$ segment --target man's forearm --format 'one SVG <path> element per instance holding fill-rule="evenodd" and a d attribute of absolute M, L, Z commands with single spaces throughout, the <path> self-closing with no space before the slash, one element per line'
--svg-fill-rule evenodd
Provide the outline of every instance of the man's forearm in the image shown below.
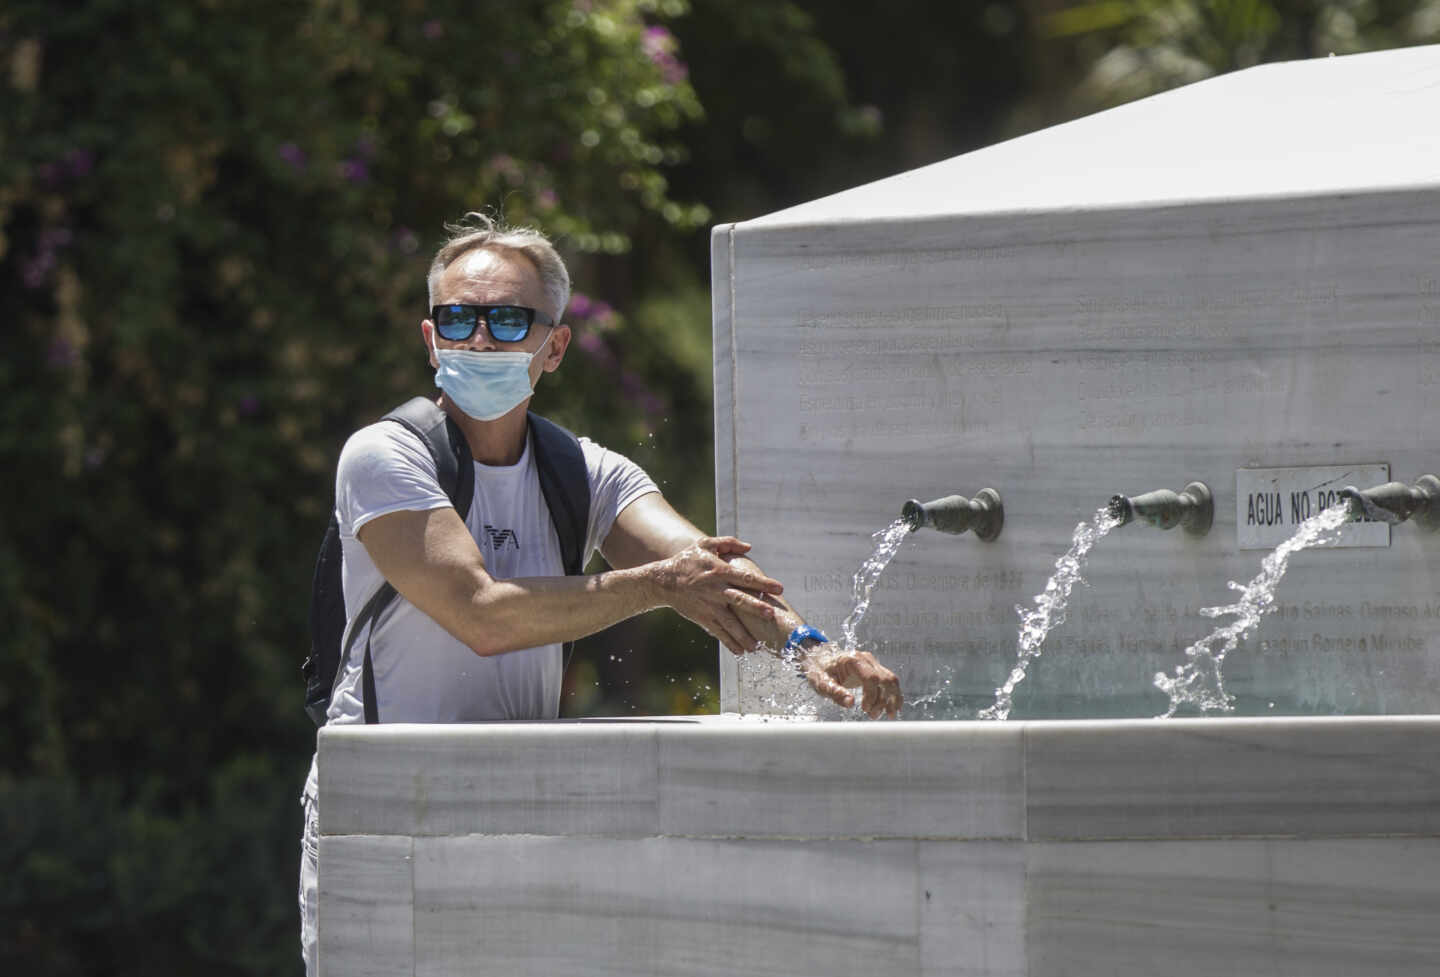
<path fill-rule="evenodd" d="M 589 576 L 564 576 L 497 579 L 489 573 L 472 537 L 452 508 L 422 511 L 401 511 L 380 517 L 360 528 L 360 540 L 384 577 L 404 597 L 478 654 L 489 655 L 579 638 L 673 599 L 672 560 L 651 561 L 626 569 Z"/>
<path fill-rule="evenodd" d="M 777 630 L 773 619 L 788 612 L 771 602 L 782 588 L 752 566 L 730 562 L 736 543 L 722 539 L 706 539 L 673 556 L 632 567 L 584 577 L 476 578 L 457 615 L 452 604 L 438 620 L 480 655 L 490 655 L 582 637 L 647 610 L 668 605 L 699 623 L 716 625 L 721 608 L 732 617 L 742 612 L 750 619 L 770 625 L 765 635 L 780 647 L 791 626 Z M 730 634 L 730 642 L 736 651 L 748 650 L 736 634 Z"/>
<path fill-rule="evenodd" d="M 463 599 L 463 609 L 453 633 L 479 655 L 486 656 L 581 638 L 665 603 L 651 564 L 638 567 L 583 576 L 489 579 Z"/>

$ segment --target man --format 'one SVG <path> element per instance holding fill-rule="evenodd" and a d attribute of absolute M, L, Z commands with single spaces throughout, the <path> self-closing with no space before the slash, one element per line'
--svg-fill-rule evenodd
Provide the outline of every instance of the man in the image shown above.
<path fill-rule="evenodd" d="M 350 618 L 385 581 L 401 595 L 368 634 L 377 716 L 387 722 L 454 722 L 556 718 L 562 677 L 561 645 L 657 606 L 670 606 L 717 637 L 736 655 L 764 647 L 787 651 L 816 692 L 847 707 L 855 702 L 849 688 L 862 690 L 861 708 L 872 718 L 897 715 L 902 699 L 895 676 L 866 652 L 838 653 L 781 598 L 782 586 L 745 557 L 750 545 L 733 537 L 708 537 L 670 507 L 648 476 L 629 460 L 581 438 L 592 500 L 584 557 L 597 548 L 614 569 L 594 575 L 565 576 L 557 537 L 540 488 L 526 411 L 539 376 L 558 370 L 572 337 L 561 316 L 570 296 L 568 271 L 550 243 L 537 231 L 500 227 L 473 213 L 436 255 L 427 279 L 432 313 L 419 327 L 441 393 L 438 403 L 464 434 L 474 461 L 474 496 L 463 522 L 438 482 L 434 460 L 421 440 L 400 424 L 381 422 L 356 432 L 343 449 L 337 472 L 336 505 L 342 545 L 345 603 Z M 316 771 L 313 763 L 304 794 L 306 824 L 301 873 L 302 938 L 308 972 L 315 973 Z M 353 654 L 334 686 L 327 722 L 363 723 L 365 707 L 360 657 Z"/>

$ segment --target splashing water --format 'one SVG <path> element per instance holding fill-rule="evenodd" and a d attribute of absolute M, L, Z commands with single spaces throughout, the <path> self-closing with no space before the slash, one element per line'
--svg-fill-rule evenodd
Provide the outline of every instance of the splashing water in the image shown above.
<path fill-rule="evenodd" d="M 757 653 L 742 655 L 738 661 L 741 688 L 749 690 L 756 696 L 755 703 L 763 714 L 797 717 L 817 717 L 820 700 L 804 679 L 796 680 L 796 671 L 792 657 L 770 648 L 762 646 Z"/>
<path fill-rule="evenodd" d="M 905 718 L 915 720 L 928 720 L 957 718 L 954 714 L 958 707 L 953 698 L 960 686 L 955 679 L 955 670 L 954 666 L 941 665 L 937 666 L 931 679 L 936 684 L 929 691 L 917 694 L 907 693 L 904 708 Z"/>
<path fill-rule="evenodd" d="M 1021 604 L 1015 607 L 1021 619 L 1017 645 L 1017 662 L 1003 686 L 997 689 L 995 703 L 978 713 L 980 719 L 1006 720 L 1012 707 L 1014 689 L 1025 679 L 1029 663 L 1040 654 L 1042 645 L 1051 630 L 1064 622 L 1069 595 L 1075 583 L 1079 580 L 1089 552 L 1098 541 L 1120 524 L 1120 519 L 1109 511 L 1108 506 L 1097 510 L 1091 523 L 1081 522 L 1075 529 L 1070 548 L 1056 561 L 1054 573 L 1047 582 L 1044 591 L 1034 597 L 1035 609 L 1027 611 Z"/>
<path fill-rule="evenodd" d="M 877 540 L 877 545 L 871 556 L 861 564 L 854 577 L 852 596 L 854 607 L 841 626 L 841 649 L 846 652 L 856 650 L 856 631 L 869 608 L 872 592 L 882 574 L 912 530 L 910 523 L 901 517 L 885 529 L 872 535 L 872 539 Z"/>
<path fill-rule="evenodd" d="M 1330 507 L 1302 522 L 1294 534 L 1263 559 L 1261 572 L 1245 586 L 1230 580 L 1227 586 L 1240 592 L 1240 599 L 1235 604 L 1202 608 L 1199 613 L 1212 618 L 1228 614 L 1236 615 L 1235 620 L 1221 626 L 1185 649 L 1188 661 L 1175 669 L 1173 676 L 1156 673 L 1154 684 L 1168 695 L 1170 702 L 1168 710 L 1157 718 L 1172 718 L 1181 706 L 1191 704 L 1205 711 L 1232 711 L 1234 698 L 1224 691 L 1222 670 L 1225 657 L 1257 628 L 1263 616 L 1273 611 L 1275 589 L 1287 570 L 1290 557 L 1304 549 L 1332 542 L 1339 530 L 1351 517 L 1345 505 Z"/>
<path fill-rule="evenodd" d="M 795 650 L 776 649 L 763 645 L 756 650 L 762 653 L 742 656 L 739 665 L 743 683 L 749 687 L 769 690 L 758 699 L 770 712 L 793 716 L 812 716 L 816 714 L 818 701 L 802 674 L 799 684 L 785 680 L 785 673 L 795 674 L 801 654 Z M 871 537 L 877 541 L 876 548 L 854 574 L 852 591 L 853 609 L 841 625 L 841 638 L 829 654 L 840 655 L 856 650 L 858 628 L 869 608 L 873 591 L 882 575 L 911 531 L 909 522 L 901 518 Z M 859 709 L 862 700 L 857 693 L 854 708 Z"/>

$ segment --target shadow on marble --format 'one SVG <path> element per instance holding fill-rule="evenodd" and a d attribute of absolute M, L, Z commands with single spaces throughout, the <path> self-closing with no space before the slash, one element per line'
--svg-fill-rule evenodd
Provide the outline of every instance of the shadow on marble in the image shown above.
<path fill-rule="evenodd" d="M 1211 719 L 1117 722 L 1044 722 L 1025 725 L 1028 838 L 1032 840 L 1276 836 L 1311 838 L 1440 834 L 1440 746 L 1435 719 L 1428 717 L 1350 717 L 1343 719 Z"/>

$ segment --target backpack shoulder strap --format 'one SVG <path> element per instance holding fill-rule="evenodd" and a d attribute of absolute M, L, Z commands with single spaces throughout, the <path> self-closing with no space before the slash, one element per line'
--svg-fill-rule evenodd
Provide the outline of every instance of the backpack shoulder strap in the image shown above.
<path fill-rule="evenodd" d="M 474 471 L 467 442 L 461 430 L 434 401 L 418 395 L 386 414 L 383 419 L 400 423 L 423 441 L 436 464 L 438 481 L 462 520 L 466 519 L 473 495 Z M 369 626 L 362 665 L 362 694 L 365 722 L 371 725 L 379 721 L 369 637 L 375 622 L 398 594 L 388 582 L 381 586 L 358 615 L 346 636 L 338 674 L 342 674 L 354 640 L 363 628 Z"/>
<path fill-rule="evenodd" d="M 528 417 L 540 486 L 558 535 L 566 575 L 578 575 L 583 572 L 591 502 L 588 471 L 582 448 L 577 437 L 566 429 L 530 411 Z"/>
<path fill-rule="evenodd" d="M 528 418 L 539 483 L 558 536 L 566 575 L 580 575 L 584 568 L 590 508 L 590 495 L 588 469 L 579 440 L 572 432 L 530 411 Z M 574 641 L 563 644 L 563 668 L 567 670 L 574 651 Z"/>
<path fill-rule="evenodd" d="M 398 422 L 418 436 L 426 445 L 436 464 L 439 483 L 463 521 L 466 517 L 472 500 L 474 471 L 467 441 L 460 429 L 435 402 L 425 397 L 417 396 L 386 414 L 383 419 Z"/>

